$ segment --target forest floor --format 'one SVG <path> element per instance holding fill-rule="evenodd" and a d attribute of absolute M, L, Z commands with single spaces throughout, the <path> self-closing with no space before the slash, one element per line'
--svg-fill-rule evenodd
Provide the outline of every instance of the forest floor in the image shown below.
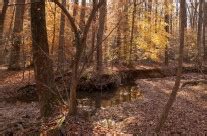
<path fill-rule="evenodd" d="M 174 84 L 175 77 L 164 77 L 166 78 L 140 79 L 136 80 L 137 87 L 142 93 L 140 98 L 130 102 L 124 102 L 118 105 L 115 105 L 111 107 L 101 108 L 96 110 L 95 114 L 89 115 L 83 109 L 79 109 L 78 115 L 74 117 L 68 117 L 62 127 L 62 132 L 66 134 L 88 135 L 103 134 L 121 134 L 125 135 L 129 134 L 139 134 L 146 135 L 152 133 L 164 106 L 168 99 Z M 16 92 L 19 88 L 29 83 L 33 83 L 33 72 L 28 70 L 24 71 L 24 79 L 23 76 L 23 71 L 17 72 L 10 72 L 2 69 L 0 72 L 0 135 L 30 135 L 38 132 L 39 122 L 39 115 L 38 102 L 32 102 L 28 103 L 17 101 L 10 99 Z M 179 91 L 177 98 L 170 113 L 167 121 L 162 130 L 162 134 L 179 135 L 183 134 L 190 135 L 198 134 L 203 135 L 207 134 L 207 85 L 203 84 L 199 84 L 195 86 L 186 86 Z M 198 80 L 203 79 L 203 75 L 194 73 L 189 74 L 184 74 L 181 81 Z"/>

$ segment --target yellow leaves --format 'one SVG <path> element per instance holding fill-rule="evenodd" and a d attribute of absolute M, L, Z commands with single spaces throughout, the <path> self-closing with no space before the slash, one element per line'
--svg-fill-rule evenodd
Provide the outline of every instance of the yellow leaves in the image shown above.
<path fill-rule="evenodd" d="M 168 43 L 168 37 L 170 37 L 170 34 L 165 31 L 165 28 L 167 24 L 163 20 L 155 25 L 151 23 L 148 19 L 147 19 L 140 21 L 140 23 L 138 24 L 139 30 L 139 35 L 135 40 L 138 47 L 142 53 L 143 55 L 142 57 L 150 59 L 154 61 L 158 61 L 160 60 L 160 56 L 161 52 L 163 52 L 165 48 Z"/>
<path fill-rule="evenodd" d="M 166 33 L 167 34 L 166 32 L 163 32 L 163 34 L 153 33 L 151 40 L 153 44 L 154 43 L 156 47 L 165 48 L 168 41 L 167 37 L 168 36 L 164 34 Z"/>

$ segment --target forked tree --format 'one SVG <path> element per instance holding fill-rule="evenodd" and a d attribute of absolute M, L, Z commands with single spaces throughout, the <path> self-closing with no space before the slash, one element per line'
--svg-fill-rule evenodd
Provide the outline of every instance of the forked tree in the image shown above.
<path fill-rule="evenodd" d="M 85 25 L 81 30 L 75 20 L 75 13 L 74 17 L 70 14 L 66 7 L 61 4 L 58 0 L 53 0 L 54 3 L 63 11 L 67 18 L 70 23 L 71 28 L 74 34 L 75 40 L 74 44 L 76 48 L 76 52 L 74 57 L 74 61 L 72 63 L 72 73 L 70 89 L 69 109 L 69 114 L 72 115 L 76 113 L 77 109 L 77 103 L 76 96 L 77 86 L 79 82 L 80 77 L 85 65 L 84 64 L 81 68 L 81 62 L 80 62 L 83 55 L 84 50 L 86 46 L 86 42 L 88 35 L 89 30 L 93 20 L 96 15 L 96 14 L 99 9 L 103 5 L 104 1 L 101 1 L 96 4 L 94 4 Z M 93 0 L 93 3 L 95 3 L 96 0 Z"/>

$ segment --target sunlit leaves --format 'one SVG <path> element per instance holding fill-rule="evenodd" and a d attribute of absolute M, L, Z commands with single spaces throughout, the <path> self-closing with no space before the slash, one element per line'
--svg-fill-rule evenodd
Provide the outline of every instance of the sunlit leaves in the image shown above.
<path fill-rule="evenodd" d="M 152 23 L 152 22 L 147 19 L 145 19 L 139 22 L 138 26 L 139 28 L 139 34 L 136 40 L 137 46 L 143 53 L 143 57 L 146 58 L 152 59 L 154 61 L 158 61 L 160 60 L 160 56 L 168 43 L 168 38 L 170 35 L 170 34 L 166 32 L 165 27 L 167 25 L 161 17 L 159 24 L 158 22 L 156 25 Z"/>

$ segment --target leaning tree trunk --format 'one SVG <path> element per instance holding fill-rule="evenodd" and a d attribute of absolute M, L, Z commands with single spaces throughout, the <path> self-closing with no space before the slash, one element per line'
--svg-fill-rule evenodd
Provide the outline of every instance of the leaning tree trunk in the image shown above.
<path fill-rule="evenodd" d="M 103 0 L 104 2 L 103 6 L 100 8 L 99 15 L 99 26 L 97 36 L 97 41 L 96 45 L 97 51 L 97 73 L 102 74 L 103 70 L 103 58 L 102 43 L 103 38 L 105 27 L 106 18 L 107 8 L 107 0 Z"/>
<path fill-rule="evenodd" d="M 61 100 L 57 90 L 55 86 L 54 75 L 52 61 L 49 57 L 49 47 L 48 43 L 46 26 L 45 11 L 45 2 L 35 2 L 35 0 L 32 0 L 31 9 L 31 18 L 32 46 L 34 65 L 35 78 L 37 86 L 37 91 L 39 98 L 40 108 L 40 112 L 42 119 L 42 123 L 40 132 L 42 136 L 54 136 L 59 135 L 56 133 L 59 133 L 59 128 L 64 120 L 68 110 L 67 111 L 67 106 L 65 106 Z"/>
<path fill-rule="evenodd" d="M 167 119 L 169 112 L 176 98 L 177 93 L 180 87 L 180 83 L 182 74 L 183 56 L 184 48 L 184 38 L 185 34 L 186 16 L 186 2 L 185 0 L 181 0 L 180 3 L 180 34 L 180 44 L 179 51 L 178 68 L 176 80 L 174 86 L 172 90 L 172 92 L 168 101 L 164 108 L 163 113 L 162 111 L 161 117 L 158 123 L 158 124 L 155 129 L 156 132 L 159 133 L 162 127 Z"/>
<path fill-rule="evenodd" d="M 16 4 L 17 3 L 16 7 L 15 16 L 13 32 L 12 37 L 12 46 L 10 56 L 9 66 L 8 69 L 11 70 L 19 70 L 20 68 L 20 51 L 22 44 L 22 36 L 21 34 L 23 30 L 24 11 L 24 5 L 18 5 L 19 4 L 24 4 L 25 2 L 25 0 L 16 0 Z"/>
<path fill-rule="evenodd" d="M 60 72 L 64 72 L 64 62 L 65 54 L 64 50 L 65 42 L 65 16 L 63 12 L 61 12 L 60 27 L 59 37 L 59 41 L 58 56 L 58 69 Z M 66 0 L 62 0 L 62 5 L 66 7 Z"/>
<path fill-rule="evenodd" d="M 3 51 L 1 49 L 3 49 L 2 45 L 3 47 L 3 34 L 4 26 L 5 18 L 8 7 L 7 4 L 8 6 L 9 0 L 4 0 L 3 7 L 0 14 L 0 63 L 1 65 L 3 62 Z"/>

